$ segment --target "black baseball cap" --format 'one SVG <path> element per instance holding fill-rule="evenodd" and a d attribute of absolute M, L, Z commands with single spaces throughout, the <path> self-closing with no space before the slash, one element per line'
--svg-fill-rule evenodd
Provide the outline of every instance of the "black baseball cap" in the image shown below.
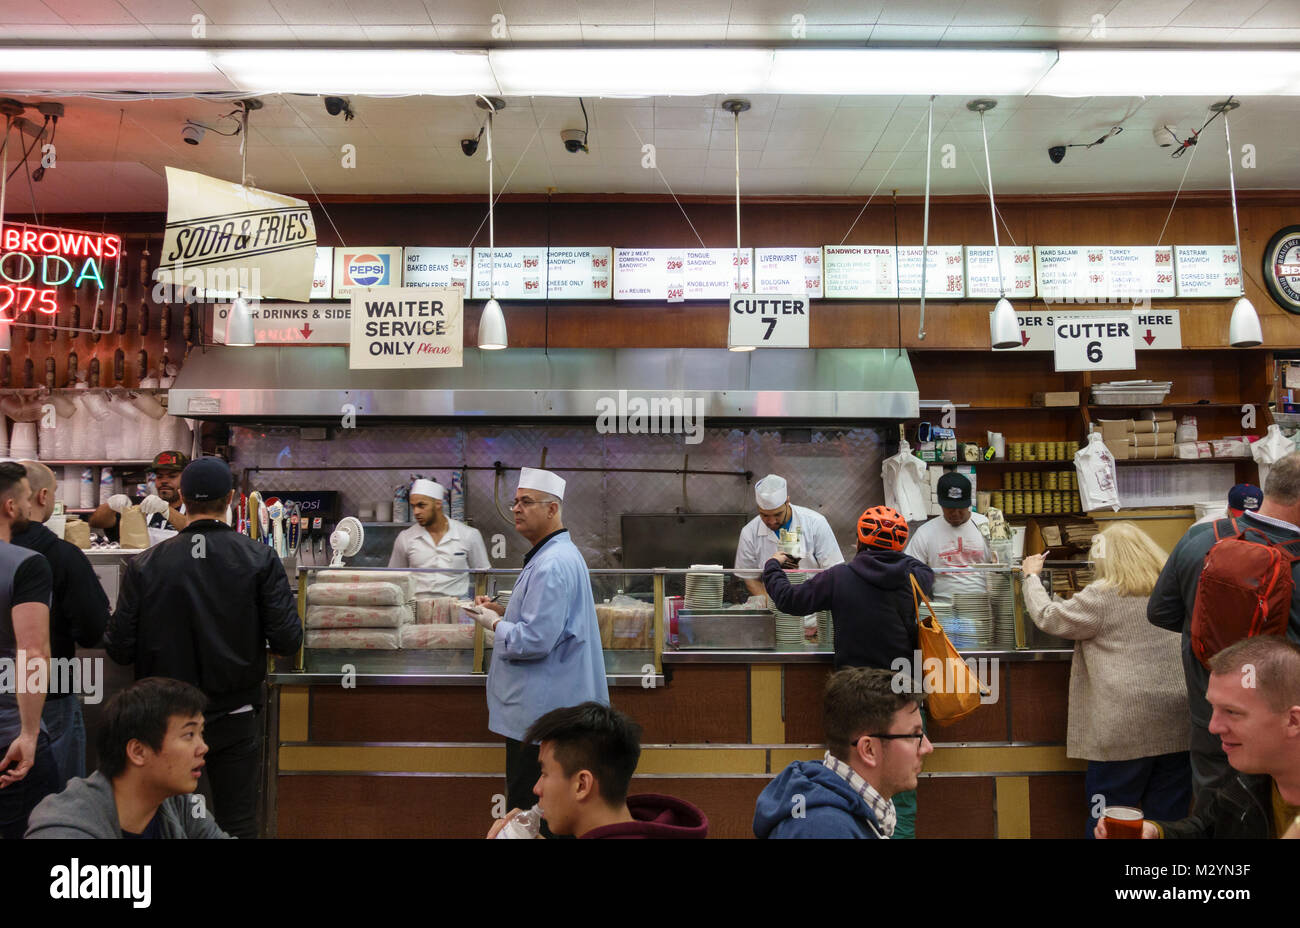
<path fill-rule="evenodd" d="M 967 477 L 959 473 L 953 472 L 947 472 L 939 478 L 937 486 L 937 493 L 939 505 L 944 508 L 969 508 L 971 504 L 971 484 Z"/>
<path fill-rule="evenodd" d="M 233 489 L 233 478 L 230 470 L 225 461 L 217 457 L 203 457 L 187 465 L 181 475 L 180 488 L 181 496 L 185 499 L 197 502 L 221 499 Z"/>

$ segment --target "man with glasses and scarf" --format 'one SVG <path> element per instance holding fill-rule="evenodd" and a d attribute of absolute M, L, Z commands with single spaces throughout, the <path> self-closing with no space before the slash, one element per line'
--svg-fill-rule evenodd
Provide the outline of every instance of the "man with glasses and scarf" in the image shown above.
<path fill-rule="evenodd" d="M 524 735 L 535 720 L 554 709 L 594 701 L 608 705 L 609 699 L 603 653 L 588 568 L 562 523 L 562 503 L 566 482 L 550 471 L 524 467 L 511 508 L 516 530 L 532 544 L 505 609 L 482 595 L 476 599 L 475 621 L 496 634 L 487 685 L 490 730 L 506 737 L 507 808 L 530 808 L 534 803 L 533 787 L 541 775 L 538 745 L 524 743 Z"/>
<path fill-rule="evenodd" d="M 752 829 L 758 838 L 890 838 L 897 819 L 892 796 L 915 789 L 925 756 L 934 750 L 924 732 L 919 695 L 895 692 L 892 671 L 870 668 L 845 668 L 829 677 L 824 700 L 824 722 L 827 750 L 822 761 L 796 761 L 785 768 L 759 795 Z"/>

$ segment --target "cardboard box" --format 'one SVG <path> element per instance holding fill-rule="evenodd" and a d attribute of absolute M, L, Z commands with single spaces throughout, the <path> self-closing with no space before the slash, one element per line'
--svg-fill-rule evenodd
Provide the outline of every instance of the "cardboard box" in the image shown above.
<path fill-rule="evenodd" d="M 1111 442 L 1103 440 L 1106 446 L 1115 460 L 1127 460 L 1131 456 L 1130 452 L 1136 450 L 1130 444 L 1119 442 Z"/>
<path fill-rule="evenodd" d="M 1174 445 L 1174 433 L 1170 431 L 1156 433 L 1146 433 L 1138 432 L 1132 433 L 1129 443 L 1136 448 Z"/>
<path fill-rule="evenodd" d="M 1031 405 L 1038 407 L 1078 407 L 1080 403 L 1080 394 L 1076 391 L 1073 392 L 1037 392 L 1032 395 Z"/>
<path fill-rule="evenodd" d="M 1099 419 L 1093 424 L 1102 431 L 1103 441 L 1109 446 L 1113 442 L 1126 442 L 1133 431 L 1131 427 L 1133 420 L 1113 420 Z"/>

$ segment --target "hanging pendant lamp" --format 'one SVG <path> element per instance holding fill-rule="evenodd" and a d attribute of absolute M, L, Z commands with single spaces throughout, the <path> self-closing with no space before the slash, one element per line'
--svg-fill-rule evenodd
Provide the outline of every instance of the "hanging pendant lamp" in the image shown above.
<path fill-rule="evenodd" d="M 502 309 L 494 294 L 495 239 L 494 234 L 494 160 L 492 140 L 493 115 L 504 106 L 504 101 L 497 98 L 480 97 L 476 102 L 479 107 L 488 111 L 485 129 L 486 143 L 486 156 L 489 168 L 489 298 L 483 308 L 478 325 L 478 348 L 485 350 L 500 350 L 508 347 L 507 329 Z"/>
<path fill-rule="evenodd" d="M 984 113 L 996 107 L 996 101 L 988 99 L 976 99 L 967 103 L 968 109 L 979 114 L 988 182 L 991 215 L 993 226 L 995 258 L 999 284 L 1000 296 L 990 320 L 991 343 L 994 349 L 1004 349 L 1018 347 L 1022 345 L 1021 332 L 1017 316 L 1005 293 L 1005 284 L 1002 273 L 999 235 L 988 146 L 984 123 Z"/>
<path fill-rule="evenodd" d="M 1241 105 L 1236 101 L 1230 98 L 1224 102 L 1213 104 L 1210 109 L 1223 115 L 1229 168 L 1230 190 L 1233 214 L 1234 234 L 1238 259 L 1238 268 L 1242 282 L 1243 295 L 1235 303 L 1230 319 L 1228 337 L 1229 346 L 1236 348 L 1259 347 L 1263 341 L 1262 328 L 1258 314 L 1250 300 L 1244 294 L 1244 264 L 1240 245 L 1239 222 L 1235 189 L 1235 179 L 1228 113 Z"/>
<path fill-rule="evenodd" d="M 229 347 L 250 347 L 255 346 L 255 336 L 250 304 L 240 294 L 237 299 L 231 304 L 227 321 L 225 344 Z"/>

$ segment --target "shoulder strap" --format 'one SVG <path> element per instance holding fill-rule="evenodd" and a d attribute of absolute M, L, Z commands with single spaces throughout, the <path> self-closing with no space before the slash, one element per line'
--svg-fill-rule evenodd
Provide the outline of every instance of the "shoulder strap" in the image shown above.
<path fill-rule="evenodd" d="M 1235 518 L 1230 516 L 1223 519 L 1216 520 L 1213 524 L 1213 530 L 1216 542 L 1224 540 L 1225 538 L 1238 536 L 1240 532 Z"/>

